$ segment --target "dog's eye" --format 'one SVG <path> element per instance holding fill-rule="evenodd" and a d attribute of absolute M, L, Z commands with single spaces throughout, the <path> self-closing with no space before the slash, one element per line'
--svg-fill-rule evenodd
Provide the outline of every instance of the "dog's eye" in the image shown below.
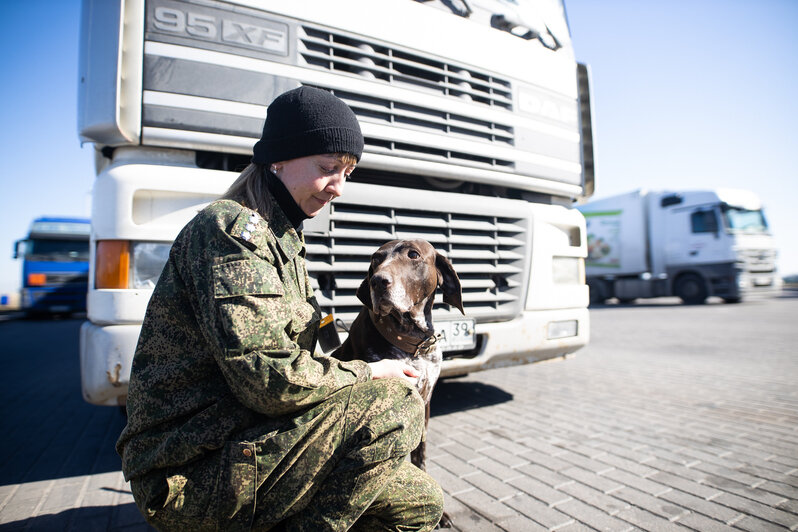
<path fill-rule="evenodd" d="M 417 259 L 421 256 L 420 255 L 417 251 L 413 250 L 409 250 L 407 254 L 409 258 L 413 259 Z"/>

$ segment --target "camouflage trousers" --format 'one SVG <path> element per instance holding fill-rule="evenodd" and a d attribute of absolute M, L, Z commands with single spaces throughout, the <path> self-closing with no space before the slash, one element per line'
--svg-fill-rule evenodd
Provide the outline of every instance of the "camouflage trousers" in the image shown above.
<path fill-rule="evenodd" d="M 200 460 L 178 467 L 155 471 L 130 482 L 134 498 L 150 524 L 160 530 L 270 530 L 291 532 L 310 531 L 429 531 L 438 523 L 443 511 L 443 494 L 436 481 L 404 459 L 420 442 L 424 426 L 424 405 L 417 392 L 399 379 L 381 379 L 346 387 L 281 429 L 262 433 L 257 427 Z"/>

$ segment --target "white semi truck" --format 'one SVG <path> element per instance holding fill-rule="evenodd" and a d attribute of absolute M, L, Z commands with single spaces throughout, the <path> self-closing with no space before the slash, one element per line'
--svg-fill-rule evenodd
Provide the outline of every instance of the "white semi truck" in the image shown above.
<path fill-rule="evenodd" d="M 248 161 L 261 131 L 268 103 L 283 91 L 305 84 L 329 90 L 348 103 L 358 115 L 365 138 L 365 153 L 342 198 L 304 226 L 309 270 L 322 308 L 346 326 L 360 310 L 355 291 L 367 271 L 369 255 L 383 242 L 397 238 L 425 238 L 451 259 L 462 281 L 465 318 L 439 304 L 434 312 L 437 325 L 447 334 L 442 375 L 449 376 L 565 355 L 587 344 L 589 333 L 584 263 L 587 250 L 583 216 L 571 205 L 593 193 L 591 109 L 588 68 L 576 62 L 561 0 L 379 0 L 85 0 L 83 4 L 79 120 L 80 138 L 96 146 L 98 174 L 93 189 L 91 260 L 88 319 L 81 329 L 81 370 L 84 399 L 94 404 L 124 405 L 131 362 L 146 306 L 175 236 L 197 212 L 224 192 Z"/>
<path fill-rule="evenodd" d="M 586 217 L 588 246 L 586 273 L 592 303 L 601 303 L 614 296 L 622 302 L 662 296 L 678 296 L 686 303 L 703 304 L 709 296 L 718 296 L 729 302 L 739 302 L 746 294 L 774 292 L 780 288 L 781 281 L 777 274 L 776 263 L 777 251 L 757 194 L 743 190 L 719 189 L 715 190 L 650 191 L 641 190 L 593 201 L 579 207 Z"/>

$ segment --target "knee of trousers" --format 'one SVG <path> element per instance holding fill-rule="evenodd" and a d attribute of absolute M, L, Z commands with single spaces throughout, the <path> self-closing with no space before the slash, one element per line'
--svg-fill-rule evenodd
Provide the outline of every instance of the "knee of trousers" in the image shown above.
<path fill-rule="evenodd" d="M 369 448 L 377 454 L 373 458 L 378 460 L 394 456 L 404 456 L 417 447 L 421 439 L 424 429 L 425 405 L 415 388 L 400 379 L 380 379 L 354 386 L 350 400 L 350 411 L 354 413 L 359 411 L 363 421 L 362 427 L 353 429 L 352 434 L 363 447 L 357 454 L 366 455 Z"/>
<path fill-rule="evenodd" d="M 440 485 L 431 477 L 429 477 L 429 492 L 427 506 L 428 504 L 428 513 L 431 517 L 431 520 L 434 527 L 439 522 L 443 515 L 444 511 L 444 493 Z"/>

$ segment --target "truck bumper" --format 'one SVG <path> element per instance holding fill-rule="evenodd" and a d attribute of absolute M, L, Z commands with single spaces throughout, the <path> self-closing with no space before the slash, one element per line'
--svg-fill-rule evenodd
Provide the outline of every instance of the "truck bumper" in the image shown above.
<path fill-rule="evenodd" d="M 589 315 L 587 309 L 573 309 L 525 311 L 519 318 L 506 322 L 477 324 L 476 330 L 479 340 L 477 353 L 461 356 L 457 353 L 446 353 L 440 376 L 447 377 L 462 375 L 481 370 L 535 362 L 566 355 L 575 351 L 586 345 L 589 339 Z M 132 360 L 140 330 L 140 324 L 99 326 L 85 321 L 80 330 L 80 357 L 83 398 L 91 404 L 111 406 L 125 404 L 126 400 Z M 551 338 L 552 324 L 575 327 L 576 335 L 559 338 Z"/>
<path fill-rule="evenodd" d="M 81 312 L 86 311 L 87 288 L 84 284 L 82 287 L 77 287 L 64 286 L 60 287 L 22 288 L 22 308 L 27 311 L 32 312 L 52 313 Z"/>
<path fill-rule="evenodd" d="M 456 358 L 457 353 L 445 353 L 441 377 L 456 376 L 482 370 L 536 362 L 572 353 L 586 345 L 589 340 L 589 314 L 586 308 L 554 310 L 528 310 L 516 319 L 506 322 L 477 324 L 476 331 L 479 339 L 478 352 L 475 356 Z M 575 321 L 576 335 L 558 338 L 551 338 L 552 324 L 570 324 Z"/>
<path fill-rule="evenodd" d="M 776 270 L 769 272 L 743 272 L 738 279 L 738 285 L 739 291 L 743 297 L 756 296 L 772 296 L 779 295 L 783 288 L 783 281 L 779 276 Z"/>
<path fill-rule="evenodd" d="M 84 322 L 80 331 L 80 356 L 82 392 L 84 400 L 92 404 L 111 406 L 125 404 L 132 362 L 140 330 L 140 325 L 117 325 L 99 326 L 89 322 Z"/>

